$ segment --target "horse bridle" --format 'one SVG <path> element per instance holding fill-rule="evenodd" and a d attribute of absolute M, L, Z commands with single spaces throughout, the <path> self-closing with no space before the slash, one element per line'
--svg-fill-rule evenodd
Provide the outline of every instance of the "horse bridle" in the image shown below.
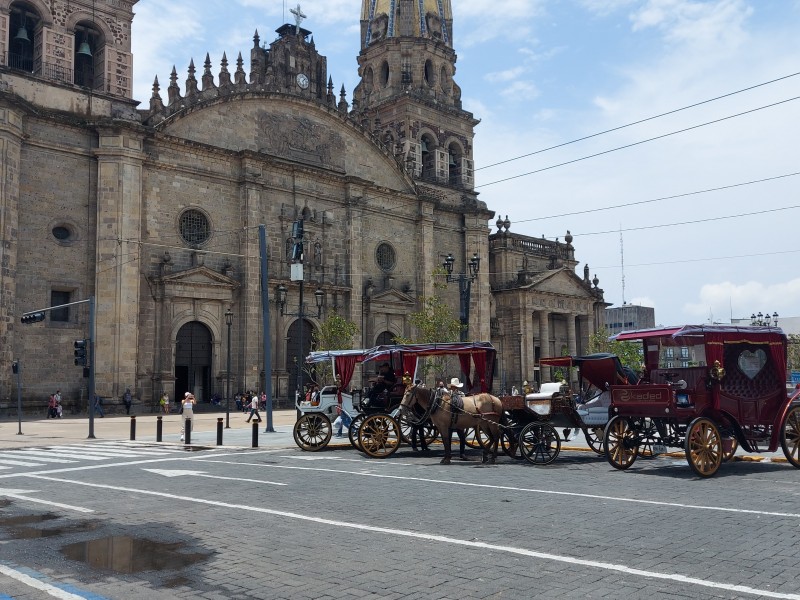
<path fill-rule="evenodd" d="M 425 412 L 418 420 L 414 418 L 413 412 L 409 406 L 404 411 L 407 420 L 411 425 L 416 427 L 424 424 L 430 417 L 433 412 L 434 405 L 441 401 L 441 390 L 437 389 L 436 393 L 426 409 Z M 420 403 L 417 399 L 418 386 L 414 385 L 411 390 L 413 402 Z"/>

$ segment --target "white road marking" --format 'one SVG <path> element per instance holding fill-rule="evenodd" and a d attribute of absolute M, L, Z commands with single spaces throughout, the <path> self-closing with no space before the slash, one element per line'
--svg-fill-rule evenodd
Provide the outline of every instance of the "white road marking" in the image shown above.
<path fill-rule="evenodd" d="M 314 462 L 315 461 L 354 462 L 364 464 L 375 463 L 375 459 L 351 459 L 338 457 L 318 456 L 307 456 L 303 455 L 299 456 L 282 455 L 281 458 L 291 459 L 293 460 Z M 415 466 L 415 463 L 403 463 L 394 460 L 390 462 L 385 462 L 381 464 L 395 466 Z"/>
<path fill-rule="evenodd" d="M 62 600 L 85 600 L 84 596 L 74 594 L 42 581 L 12 568 L 4 564 L 0 563 L 0 573 L 37 590 L 42 591 L 55 598 Z"/>
<path fill-rule="evenodd" d="M 168 477 L 193 476 L 223 480 L 238 481 L 256 483 L 280 486 L 286 486 L 289 484 L 276 482 L 251 479 L 209 475 L 202 471 L 178 470 L 142 469 L 143 470 Z"/>
<path fill-rule="evenodd" d="M 662 506 L 684 509 L 690 509 L 770 516 L 793 518 L 800 518 L 800 513 L 790 513 L 712 506 L 692 505 L 688 504 L 591 494 L 553 490 L 476 483 L 447 480 L 381 474 L 363 471 L 349 471 L 329 468 L 307 467 L 224 461 L 211 459 L 197 458 L 198 462 L 216 463 L 239 466 L 248 466 L 275 469 L 319 471 L 340 474 L 348 474 L 357 476 L 443 484 L 448 485 L 523 492 L 548 495 L 584 498 Z"/>
<path fill-rule="evenodd" d="M 6 497 L 18 500 L 60 508 L 85 513 L 94 513 L 94 510 L 40 499 L 27 497 L 27 494 L 37 493 L 39 490 L 25 490 L 13 489 L 5 490 L 0 487 L 0 497 Z"/>
<path fill-rule="evenodd" d="M 8 459 L 1 455 L 0 456 L 0 464 L 12 465 L 17 466 L 28 466 L 37 467 L 46 466 L 42 463 L 37 463 L 33 461 L 24 461 Z"/>
<path fill-rule="evenodd" d="M 26 449 L 21 449 L 15 450 L 2 455 L 12 457 L 30 456 L 39 461 L 46 463 L 59 463 L 66 464 L 79 462 L 76 460 L 66 459 L 60 455 L 56 457 L 48 454 L 43 454 L 42 450 Z"/>
<path fill-rule="evenodd" d="M 248 511 L 331 526 L 337 528 L 346 528 L 398 537 L 417 539 L 511 554 L 555 562 L 623 573 L 629 575 L 651 579 L 665 580 L 730 592 L 787 600 L 800 600 L 800 594 L 784 593 L 738 585 L 712 581 L 673 573 L 664 573 L 633 568 L 624 565 L 578 558 L 489 543 L 399 529 L 373 526 L 306 515 L 256 506 L 248 506 Z M 189 497 L 161 492 L 109 485 L 75 481 L 45 476 L 34 476 L 34 478 L 61 483 L 153 496 L 225 508 L 240 509 L 240 505 L 226 502 Z"/>

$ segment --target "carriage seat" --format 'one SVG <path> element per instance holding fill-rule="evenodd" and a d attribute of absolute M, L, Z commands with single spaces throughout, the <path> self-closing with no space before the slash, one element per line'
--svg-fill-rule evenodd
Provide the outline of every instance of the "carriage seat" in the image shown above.
<path fill-rule="evenodd" d="M 611 392 L 605 391 L 598 396 L 581 405 L 577 405 L 577 413 L 585 425 L 605 425 L 609 419 L 609 409 L 611 402 Z"/>

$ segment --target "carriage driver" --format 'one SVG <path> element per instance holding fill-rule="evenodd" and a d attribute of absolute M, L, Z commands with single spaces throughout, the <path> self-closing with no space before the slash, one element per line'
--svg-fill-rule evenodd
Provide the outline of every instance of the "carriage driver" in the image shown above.
<path fill-rule="evenodd" d="M 455 377 L 450 380 L 448 387 L 449 394 L 451 395 L 451 399 L 456 399 L 460 398 L 463 402 L 464 393 L 461 389 L 464 384 L 460 381 L 458 377 Z"/>
<path fill-rule="evenodd" d="M 397 380 L 395 375 L 389 364 L 386 362 L 380 365 L 377 375 L 369 380 L 372 384 L 372 385 L 367 395 L 367 403 L 372 404 L 379 394 L 393 387 Z"/>

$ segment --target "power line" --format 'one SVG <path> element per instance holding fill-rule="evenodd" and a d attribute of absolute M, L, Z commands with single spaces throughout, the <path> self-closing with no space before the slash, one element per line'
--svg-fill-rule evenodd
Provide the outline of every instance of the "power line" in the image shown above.
<path fill-rule="evenodd" d="M 751 90 L 783 80 L 800 75 L 800 71 L 791 74 L 758 84 L 732 92 L 663 113 L 609 129 L 536 151 L 501 161 L 474 169 L 474 171 L 478 171 L 518 160 L 572 144 L 643 123 L 699 106 L 718 100 Z"/>
<path fill-rule="evenodd" d="M 572 236 L 582 236 L 599 235 L 613 233 L 618 233 L 621 231 L 635 231 L 662 228 L 724 220 L 743 217 L 758 215 L 800 208 L 800 205 L 789 206 L 747 213 L 743 213 L 732 215 L 720 216 L 696 220 L 636 227 L 622 229 L 593 232 L 583 233 L 573 233 Z"/>
<path fill-rule="evenodd" d="M 475 188 L 481 188 L 516 179 L 578 162 L 640 145 L 696 129 L 769 108 L 800 99 L 800 95 L 770 104 L 745 111 L 700 124 L 664 134 L 611 149 L 553 165 L 525 173 L 501 179 L 484 184 L 475 186 Z"/>
<path fill-rule="evenodd" d="M 689 192 L 667 196 L 621 204 L 564 213 L 527 219 L 515 220 L 514 223 L 522 223 L 584 214 L 634 206 L 697 195 L 711 192 L 724 190 L 777 180 L 780 179 L 800 175 L 800 171 L 787 174 L 755 180 Z"/>
<path fill-rule="evenodd" d="M 687 263 L 702 262 L 748 258 L 788 254 L 799 253 L 800 249 L 796 250 L 792 250 L 758 253 L 752 253 L 741 255 L 733 255 L 717 257 L 709 257 L 656 262 L 645 263 L 627 264 L 628 267 L 641 267 L 656 266 Z M 608 265 L 606 266 L 592 267 L 593 270 L 615 269 L 619 268 L 619 265 Z"/>

